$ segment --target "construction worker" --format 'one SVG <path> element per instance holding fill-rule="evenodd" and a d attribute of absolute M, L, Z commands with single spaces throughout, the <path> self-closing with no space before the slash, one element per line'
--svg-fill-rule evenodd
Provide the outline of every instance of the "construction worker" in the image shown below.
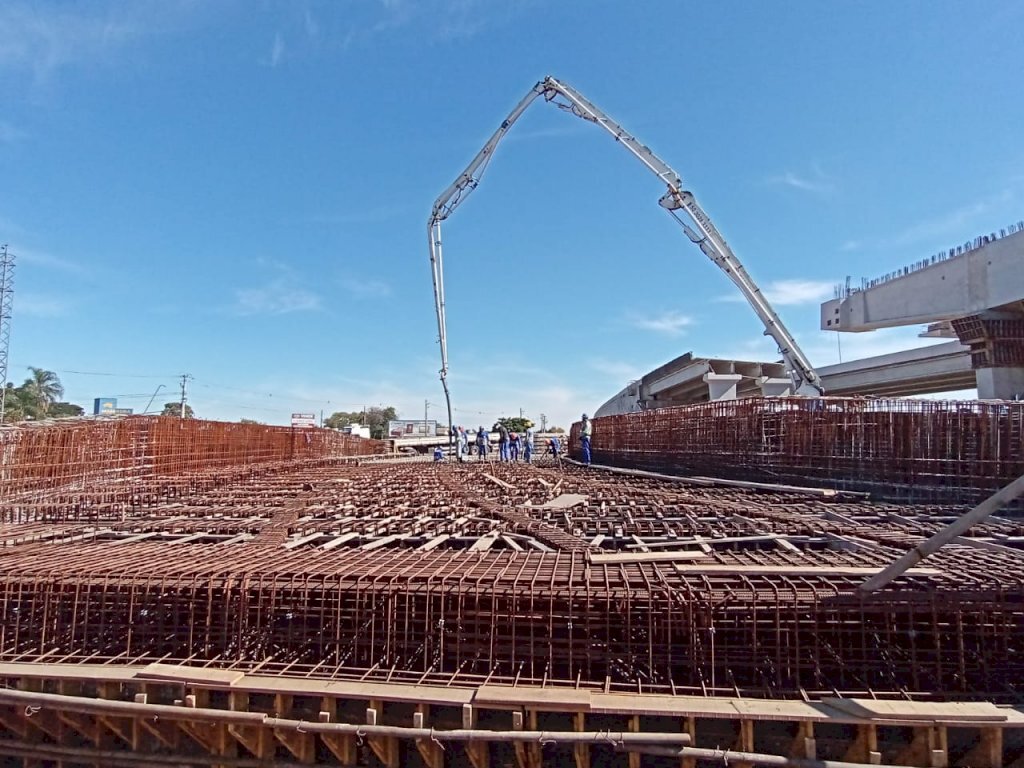
<path fill-rule="evenodd" d="M 526 429 L 524 444 L 524 459 L 526 463 L 531 463 L 532 456 L 534 448 L 534 434 L 531 426 L 531 428 Z"/>
<path fill-rule="evenodd" d="M 591 442 L 593 427 L 586 413 L 582 414 L 582 422 L 580 431 L 581 453 L 582 463 L 589 466 L 591 462 Z"/>
<path fill-rule="evenodd" d="M 510 456 L 510 460 L 514 462 L 518 462 L 519 458 L 521 443 L 521 438 L 517 432 L 511 432 L 509 442 Z"/>
<path fill-rule="evenodd" d="M 549 450 L 555 460 L 558 460 L 559 458 L 561 447 L 560 442 L 557 436 L 552 436 L 549 441 L 548 451 Z"/>
<path fill-rule="evenodd" d="M 467 439 L 465 431 L 462 426 L 458 426 L 455 430 L 455 436 L 454 434 L 457 459 L 460 463 L 464 461 L 467 445 Z"/>
<path fill-rule="evenodd" d="M 488 433 L 483 426 L 480 426 L 476 434 L 476 441 L 479 459 L 477 460 L 481 461 L 485 460 L 488 448 L 488 441 L 489 437 Z"/>
<path fill-rule="evenodd" d="M 499 433 L 499 458 L 501 462 L 509 462 L 509 445 L 510 441 L 509 432 L 504 423 L 500 423 L 496 426 Z"/>

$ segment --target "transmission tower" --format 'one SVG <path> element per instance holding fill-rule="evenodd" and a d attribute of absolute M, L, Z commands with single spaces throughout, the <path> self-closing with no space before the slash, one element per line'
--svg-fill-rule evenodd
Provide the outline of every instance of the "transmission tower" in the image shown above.
<path fill-rule="evenodd" d="M 0 248 L 0 424 L 4 423 L 6 408 L 6 403 L 8 372 L 8 358 L 13 297 L 13 273 L 15 262 L 14 254 L 10 253 L 7 245 L 3 244 Z"/>

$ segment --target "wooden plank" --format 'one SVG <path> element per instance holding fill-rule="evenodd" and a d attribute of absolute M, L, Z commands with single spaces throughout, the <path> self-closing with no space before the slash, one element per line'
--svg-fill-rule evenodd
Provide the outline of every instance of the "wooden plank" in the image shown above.
<path fill-rule="evenodd" d="M 126 538 L 114 540 L 112 543 L 117 544 L 122 544 L 140 541 L 162 534 L 164 531 L 150 531 L 148 532 L 140 533 L 126 537 Z"/>
<path fill-rule="evenodd" d="M 384 547 L 392 543 L 409 537 L 409 533 L 403 533 L 401 534 L 392 534 L 368 543 L 361 546 L 360 549 L 364 551 L 373 550 Z"/>
<path fill-rule="evenodd" d="M 515 551 L 522 552 L 526 549 L 521 545 L 516 540 L 511 537 L 507 535 L 502 535 L 500 538 L 509 548 Z"/>
<path fill-rule="evenodd" d="M 134 677 L 141 680 L 146 680 L 191 683 L 195 683 L 211 687 L 229 687 L 246 676 L 243 672 L 230 670 L 209 668 L 189 667 L 182 665 L 172 665 L 157 663 L 152 663 L 135 673 Z"/>
<path fill-rule="evenodd" d="M 539 506 L 540 509 L 559 510 L 567 510 L 584 503 L 588 500 L 587 496 L 579 494 L 562 494 Z"/>
<path fill-rule="evenodd" d="M 327 551 L 332 550 L 351 540 L 360 538 L 361 534 L 357 532 L 347 532 L 336 537 L 327 542 L 319 548 L 323 551 Z"/>
<path fill-rule="evenodd" d="M 479 708 L 516 709 L 523 707 L 545 711 L 588 711 L 590 707 L 591 691 L 569 688 L 523 688 L 510 686 L 482 685 L 476 691 L 472 703 Z"/>
<path fill-rule="evenodd" d="M 515 486 L 504 481 L 498 478 L 486 473 L 482 473 L 483 477 L 489 480 L 503 488 L 513 490 Z"/>
<path fill-rule="evenodd" d="M 649 552 L 620 552 L 596 553 L 587 551 L 588 557 L 593 564 L 607 564 L 653 562 L 669 562 L 687 560 L 707 559 L 708 555 L 699 551 Z M 726 568 L 731 568 L 731 566 L 722 566 Z"/>
<path fill-rule="evenodd" d="M 328 696 L 343 700 L 375 700 L 405 702 L 419 702 L 447 706 L 460 706 L 473 700 L 474 689 L 427 685 L 412 685 L 400 683 L 343 681 L 328 681 L 304 678 L 294 678 L 265 675 L 247 675 L 232 686 L 233 690 L 274 694 L 286 693 L 298 696 Z"/>
<path fill-rule="evenodd" d="M 487 534 L 481 537 L 474 542 L 468 550 L 479 552 L 489 550 L 498 538 L 498 534 L 496 532 Z"/>
<path fill-rule="evenodd" d="M 291 550 L 309 543 L 321 538 L 330 535 L 319 531 L 307 535 L 292 539 L 283 545 L 284 549 Z"/>
<path fill-rule="evenodd" d="M 956 723 L 983 722 L 1002 722 L 1008 719 L 1007 714 L 991 702 L 915 702 L 896 700 L 878 700 L 835 698 L 824 698 L 821 703 L 856 717 L 872 720 L 891 720 Z"/>
<path fill-rule="evenodd" d="M 446 534 L 441 534 L 432 538 L 417 548 L 417 551 L 429 551 L 434 549 L 439 546 L 450 538 L 451 538 L 452 534 L 444 533 Z"/>
<path fill-rule="evenodd" d="M 847 566 L 799 566 L 789 565 L 769 566 L 761 565 L 677 564 L 674 569 L 681 574 L 718 573 L 732 573 L 754 575 L 815 575 L 856 576 L 871 575 L 878 572 L 878 568 Z M 912 575 L 933 576 L 940 575 L 942 571 L 932 568 L 913 568 L 906 572 Z"/>

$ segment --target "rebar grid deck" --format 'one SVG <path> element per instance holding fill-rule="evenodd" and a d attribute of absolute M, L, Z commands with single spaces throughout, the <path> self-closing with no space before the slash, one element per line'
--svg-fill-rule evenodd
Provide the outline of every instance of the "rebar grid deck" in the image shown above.
<path fill-rule="evenodd" d="M 444 681 L 449 685 L 518 681 L 632 691 L 780 697 L 855 694 L 1018 700 L 1024 672 L 1024 558 L 1019 521 L 995 518 L 877 595 L 862 599 L 855 586 L 964 508 L 951 505 L 880 504 L 807 494 L 696 486 L 566 467 L 483 464 L 376 463 L 359 466 L 327 458 L 212 471 L 187 478 L 146 477 L 108 489 L 96 486 L 6 503 L 0 536 L 0 661 L 135 664 L 163 661 L 292 676 Z"/>

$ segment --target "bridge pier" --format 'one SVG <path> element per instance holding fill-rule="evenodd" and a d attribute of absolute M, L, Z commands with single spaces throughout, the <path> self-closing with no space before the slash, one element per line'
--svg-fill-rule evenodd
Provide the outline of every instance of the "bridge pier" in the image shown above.
<path fill-rule="evenodd" d="M 979 399 L 1012 399 L 1024 397 L 1024 316 L 989 316 L 979 314 L 953 320 L 951 324 L 961 342 L 970 348 L 972 366 L 976 372 Z"/>

